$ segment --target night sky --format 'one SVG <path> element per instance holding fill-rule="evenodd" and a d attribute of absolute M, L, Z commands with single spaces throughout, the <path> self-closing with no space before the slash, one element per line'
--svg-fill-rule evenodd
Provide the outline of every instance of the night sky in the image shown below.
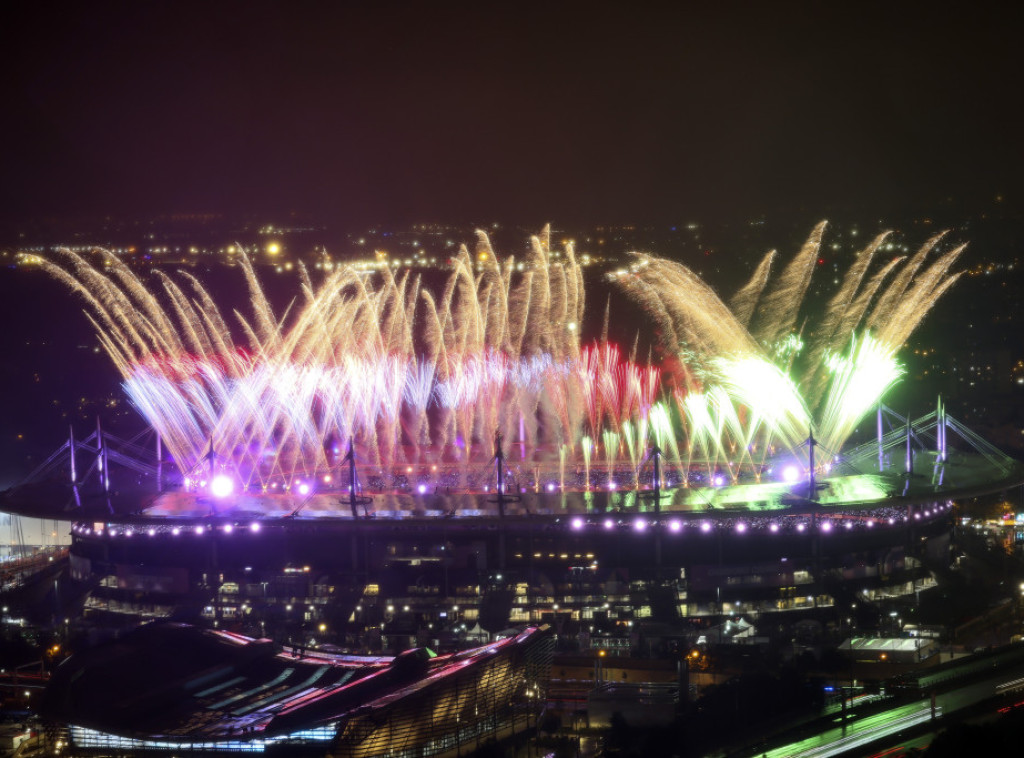
<path fill-rule="evenodd" d="M 936 3 L 681 3 L 666 11 L 664 3 L 203 3 L 23 3 L 5 3 L 0 11 L 0 134 L 4 148 L 0 216 L 9 219 L 55 215 L 187 212 L 306 213 L 349 226 L 433 220 L 464 224 L 473 220 L 599 222 L 728 219 L 791 211 L 823 217 L 837 209 L 886 218 L 954 202 L 973 209 L 1022 198 L 1022 73 L 1018 18 L 970 4 L 953 12 Z"/>

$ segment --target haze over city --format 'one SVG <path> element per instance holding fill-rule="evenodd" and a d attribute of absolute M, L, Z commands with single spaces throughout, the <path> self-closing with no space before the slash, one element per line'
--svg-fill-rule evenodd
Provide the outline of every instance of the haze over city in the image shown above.
<path fill-rule="evenodd" d="M 0 127 L 8 151 L 0 214 L 9 220 L 71 214 L 239 212 L 309 213 L 350 229 L 385 223 L 601 223 L 738 220 L 780 211 L 808 225 L 839 212 L 884 219 L 964 207 L 968 213 L 1021 197 L 1021 104 L 1009 94 L 1021 60 L 1011 26 L 997 13 L 966 14 L 919 3 L 822 6 L 801 3 L 627 8 L 617 3 L 518 4 L 276 3 L 215 4 L 92 4 L 83 8 L 19 2 L 4 10 L 2 102 L 10 115 Z"/>

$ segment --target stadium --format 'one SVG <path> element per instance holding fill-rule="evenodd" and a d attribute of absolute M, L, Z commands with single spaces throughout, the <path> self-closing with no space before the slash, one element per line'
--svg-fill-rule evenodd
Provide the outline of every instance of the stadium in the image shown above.
<path fill-rule="evenodd" d="M 22 485 L 2 494 L 6 512 L 71 521 L 70 574 L 84 591 L 83 620 L 99 631 L 170 619 L 328 654 L 370 653 L 392 656 L 429 647 L 446 655 L 515 635 L 510 629 L 548 624 L 556 636 L 588 650 L 684 646 L 695 628 L 729 617 L 760 618 L 877 603 L 933 587 L 928 565 L 948 564 L 954 502 L 1021 484 L 1024 470 L 949 415 L 939 399 L 933 412 L 911 420 L 884 406 L 883 396 L 903 373 L 895 353 L 956 276 L 947 274 L 961 249 L 936 254 L 942 236 L 928 240 L 914 256 L 873 265 L 884 234 L 859 253 L 812 329 L 796 327 L 824 230 L 822 224 L 777 278 L 771 280 L 772 253 L 728 305 L 682 264 L 641 255 L 608 276 L 652 318 L 672 360 L 644 364 L 606 338 L 583 345 L 584 277 L 572 247 L 553 252 L 548 230 L 535 238 L 523 264 L 499 260 L 482 233 L 474 256 L 463 247 L 439 293 L 411 275 L 335 269 L 317 286 L 304 274 L 301 301 L 282 316 L 273 312 L 251 263 L 241 260 L 254 313 L 241 317 L 237 344 L 213 296 L 190 274 L 182 284 L 161 273 L 162 301 L 123 262 L 109 255 L 96 265 L 71 252 L 47 266 L 86 301 L 101 342 L 123 376 L 125 391 L 148 423 L 147 433 L 125 440 L 101 429 L 68 440 Z M 165 726 L 144 735 L 101 720 L 88 728 L 147 742 L 146 749 L 177 749 Z M 409 745 L 410 755 L 440 755 L 452 747 L 434 736 Z M 81 714 L 68 705 L 59 718 L 85 727 Z"/>

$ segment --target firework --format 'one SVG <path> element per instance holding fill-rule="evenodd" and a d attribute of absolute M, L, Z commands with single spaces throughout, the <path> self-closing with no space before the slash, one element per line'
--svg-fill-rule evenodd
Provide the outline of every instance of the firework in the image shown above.
<path fill-rule="evenodd" d="M 657 321 L 668 353 L 679 355 L 685 368 L 671 378 L 681 388 L 676 394 L 690 448 L 718 467 L 737 455 L 749 456 L 757 445 L 766 456 L 775 445 L 795 450 L 812 432 L 830 452 L 838 452 L 858 421 L 873 407 L 902 373 L 895 355 L 937 300 L 960 276 L 947 273 L 963 249 L 962 245 L 927 262 L 942 238 L 940 234 L 928 240 L 908 262 L 896 258 L 871 274 L 872 262 L 888 235 L 882 233 L 859 252 L 823 313 L 806 329 L 794 331 L 818 256 L 825 223 L 819 224 L 773 286 L 769 272 L 777 253 L 770 251 L 728 308 L 708 285 L 682 264 L 636 253 L 634 266 L 611 275 Z"/>
<path fill-rule="evenodd" d="M 489 265 L 477 275 L 465 246 L 456 255 L 450 275 L 438 294 L 429 292 L 411 272 L 398 279 L 385 269 L 377 282 L 349 267 L 331 272 L 318 287 L 302 272 L 303 302 L 283 317 L 275 313 L 248 258 L 240 258 L 253 312 L 247 316 L 235 313 L 242 339 L 236 342 L 216 301 L 196 278 L 184 275 L 184 287 L 165 274 L 158 274 L 163 297 L 149 290 L 123 262 L 108 255 L 106 271 L 67 251 L 46 267 L 85 298 L 100 340 L 122 375 L 127 393 L 186 473 L 199 469 L 211 454 L 247 487 L 317 476 L 336 468 L 349 439 L 354 441 L 361 461 L 384 467 L 446 461 L 467 466 L 491 455 L 494 431 L 537 456 L 558 458 L 560 445 L 576 456 L 584 436 L 600 439 L 610 430 L 617 453 L 619 426 L 643 414 L 658 392 L 658 371 L 623 359 L 614 344 L 581 347 L 578 328 L 584 309 L 582 275 L 571 245 L 553 261 L 546 232 L 534 239 L 520 276 L 514 259 L 499 260 L 482 232 L 477 242 Z"/>
<path fill-rule="evenodd" d="M 388 470 L 432 464 L 470 468 L 492 457 L 495 434 L 519 448 L 519 460 L 536 472 L 550 465 L 559 486 L 580 475 L 584 486 L 620 486 L 619 464 L 628 466 L 627 484 L 635 486 L 655 444 L 678 482 L 686 483 L 695 465 L 712 478 L 759 470 L 776 447 L 795 450 L 812 429 L 828 450 L 838 450 L 859 420 L 901 374 L 894 353 L 956 277 L 947 274 L 961 248 L 925 263 L 940 239 L 934 237 L 902 268 L 897 261 L 870 272 L 882 235 L 859 254 L 821 318 L 803 339 L 794 332 L 824 230 L 821 224 L 774 284 L 769 272 L 776 253 L 770 253 L 728 308 L 702 279 L 680 264 L 645 255 L 614 278 L 643 305 L 682 361 L 664 388 L 662 368 L 629 360 L 606 338 L 585 346 L 579 337 L 586 301 L 582 270 L 570 243 L 559 256 L 552 255 L 548 228 L 534 238 L 524 261 L 497 257 L 486 234 L 478 232 L 476 259 L 462 246 L 441 289 L 432 292 L 410 271 L 398 278 L 386 267 L 375 279 L 351 267 L 337 267 L 316 284 L 300 266 L 301 298 L 283 315 L 274 311 L 247 256 L 239 259 L 251 306 L 250 314 L 225 314 L 203 284 L 190 275 L 157 274 L 158 285 L 150 290 L 125 263 L 106 253 L 102 268 L 67 250 L 44 266 L 83 297 L 100 341 L 123 377 L 126 391 L 186 474 L 217 467 L 246 487 L 268 488 L 328 475 L 340 467 L 350 439 L 362 464 Z"/>

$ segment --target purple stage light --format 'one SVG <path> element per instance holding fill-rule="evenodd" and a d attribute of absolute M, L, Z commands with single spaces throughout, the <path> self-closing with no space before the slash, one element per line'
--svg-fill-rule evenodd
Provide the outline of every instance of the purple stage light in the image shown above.
<path fill-rule="evenodd" d="M 710 522 L 706 521 L 703 521 L 700 528 L 702 532 L 706 533 L 710 532 L 712 527 Z"/>
<path fill-rule="evenodd" d="M 744 533 L 747 527 L 745 523 L 741 521 L 737 523 L 735 528 L 737 533 Z"/>
<path fill-rule="evenodd" d="M 677 519 L 673 519 L 669 521 L 669 530 L 674 533 L 679 533 L 682 529 L 682 523 Z"/>
<path fill-rule="evenodd" d="M 261 527 L 260 526 L 259 522 L 252 522 L 250 526 L 250 530 L 254 533 L 255 533 L 259 532 Z"/>
<path fill-rule="evenodd" d="M 204 527 L 200 526 L 197 526 L 194 531 L 197 536 L 200 536 L 204 534 Z"/>
<path fill-rule="evenodd" d="M 210 491 L 215 497 L 222 498 L 229 496 L 232 492 L 234 488 L 234 482 L 232 478 L 225 474 L 218 474 L 211 480 Z"/>
<path fill-rule="evenodd" d="M 610 530 L 614 528 L 615 524 L 612 519 L 609 518 L 604 520 L 604 527 L 606 530 Z"/>
<path fill-rule="evenodd" d="M 584 525 L 584 520 L 580 517 L 574 517 L 571 522 L 571 525 L 574 530 L 581 530 Z"/>
<path fill-rule="evenodd" d="M 777 533 L 779 529 L 779 525 L 777 523 L 773 522 L 769 524 L 769 530 L 773 533 Z"/>
<path fill-rule="evenodd" d="M 820 527 L 821 531 L 826 532 L 830 532 L 832 528 L 832 522 L 827 520 L 821 523 Z"/>
<path fill-rule="evenodd" d="M 418 487 L 417 489 L 420 495 L 421 494 L 425 494 L 427 490 L 427 486 L 426 485 L 421 483 Z"/>
<path fill-rule="evenodd" d="M 636 518 L 633 523 L 633 526 L 636 531 L 641 532 L 646 529 L 647 523 L 644 519 L 640 518 Z"/>

